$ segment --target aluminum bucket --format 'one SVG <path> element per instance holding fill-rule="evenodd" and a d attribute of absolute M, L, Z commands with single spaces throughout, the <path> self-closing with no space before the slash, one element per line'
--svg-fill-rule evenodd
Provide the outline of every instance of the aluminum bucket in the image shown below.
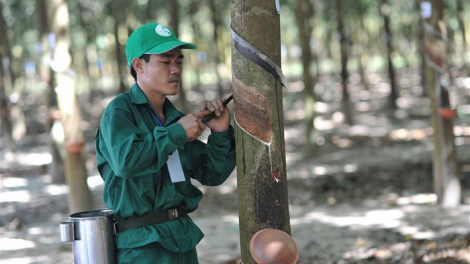
<path fill-rule="evenodd" d="M 60 234 L 62 242 L 72 242 L 73 259 L 75 264 L 113 264 L 117 263 L 116 251 L 115 246 L 113 228 L 113 211 L 108 209 L 99 209 L 97 210 L 87 211 L 75 213 L 69 216 L 70 221 L 60 222 Z"/>

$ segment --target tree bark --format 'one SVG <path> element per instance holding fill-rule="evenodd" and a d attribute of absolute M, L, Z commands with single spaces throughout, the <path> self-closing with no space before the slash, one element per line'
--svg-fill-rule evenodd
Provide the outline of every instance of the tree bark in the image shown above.
<path fill-rule="evenodd" d="M 444 207 L 454 207 L 460 205 L 461 195 L 461 190 L 459 176 L 458 159 L 454 139 L 452 114 L 455 114 L 455 107 L 450 100 L 448 88 L 450 78 L 446 61 L 446 52 L 447 38 L 443 20 L 443 15 L 444 5 L 443 0 L 434 0 L 430 1 L 421 1 L 423 10 L 428 10 L 432 8 L 431 12 L 422 12 L 430 15 L 423 17 L 424 43 L 424 55 L 426 63 L 426 69 L 425 73 L 426 85 L 431 102 L 431 123 L 434 131 L 433 138 L 434 143 L 433 160 L 433 168 L 434 190 L 438 197 L 438 202 Z M 430 2 L 430 6 L 425 5 Z"/>
<path fill-rule="evenodd" d="M 170 28 L 174 31 L 175 35 L 179 37 L 179 26 L 180 22 L 179 13 L 179 1 L 177 0 L 167 2 L 169 3 L 170 23 Z M 190 110 L 187 103 L 186 95 L 186 91 L 182 83 L 180 86 L 176 103 L 178 107 L 182 112 L 187 113 L 190 111 Z"/>
<path fill-rule="evenodd" d="M 196 13 L 198 12 L 199 6 L 199 1 L 197 0 L 191 0 L 189 6 L 189 18 L 191 25 L 193 33 L 194 38 L 194 42 L 198 48 L 200 46 L 198 36 L 202 35 L 201 34 L 200 28 L 198 23 L 195 18 Z M 197 91 L 201 91 L 201 87 L 200 86 L 201 82 L 200 80 L 201 70 L 198 64 L 197 54 L 195 57 L 194 55 L 189 58 L 191 58 L 190 62 L 192 66 L 195 73 L 195 83 L 193 83 L 193 90 Z"/>
<path fill-rule="evenodd" d="M 115 38 L 115 54 L 117 65 L 118 72 L 119 76 L 119 86 L 118 93 L 124 93 L 129 89 L 126 87 L 125 80 L 129 73 L 126 60 L 124 57 L 124 46 L 119 40 L 119 31 L 122 26 L 122 21 L 126 21 L 126 17 L 124 14 L 123 9 L 122 0 L 112 0 L 111 4 L 114 21 L 113 33 Z"/>
<path fill-rule="evenodd" d="M 354 123 L 353 118 L 353 107 L 351 103 L 350 98 L 348 86 L 348 81 L 349 73 L 347 68 L 349 53 L 349 46 L 347 36 L 345 35 L 344 22 L 344 11 L 343 0 L 336 0 L 336 4 L 338 16 L 338 20 L 337 23 L 340 40 L 341 68 L 342 90 L 343 94 L 342 99 L 342 103 L 343 113 L 345 117 L 345 123 L 351 125 Z"/>
<path fill-rule="evenodd" d="M 310 72 L 311 71 L 312 53 L 310 47 L 310 43 L 314 27 L 313 22 L 314 12 L 314 8 L 310 1 L 311 0 L 298 0 L 296 8 L 296 18 L 299 31 L 299 42 L 302 52 L 301 59 L 303 68 L 302 79 L 304 83 L 303 97 L 304 103 L 304 107 L 306 115 L 304 120 L 305 126 L 305 133 L 306 143 L 304 147 L 304 151 L 305 157 L 310 157 L 313 155 L 317 154 L 318 150 L 315 143 L 316 141 L 314 135 L 315 129 L 314 124 L 315 112 L 314 108 L 315 102 L 315 97 L 314 92 L 315 82 Z"/>
<path fill-rule="evenodd" d="M 13 152 L 16 150 L 16 146 L 15 141 L 13 137 L 12 130 L 13 130 L 12 123 L 10 115 L 10 105 L 9 101 L 7 97 L 5 80 L 6 74 L 3 68 L 3 60 L 0 64 L 0 106 L 1 128 L 0 132 L 2 137 L 3 137 L 9 150 Z M 11 62 L 10 46 L 7 33 L 7 25 L 3 16 L 3 6 L 0 1 L 0 33 L 3 37 L 0 41 L 0 58 L 9 57 Z M 13 80 L 9 82 L 13 85 Z M 11 87 L 11 91 L 14 89 Z"/>
<path fill-rule="evenodd" d="M 66 181 L 69 187 L 69 209 L 70 213 L 92 209 L 92 203 L 91 194 L 87 184 L 87 172 L 83 155 L 84 137 L 81 128 L 82 118 L 75 91 L 75 74 L 71 68 L 72 58 L 70 52 L 70 43 L 68 6 L 66 0 L 53 0 L 51 1 L 46 1 L 47 5 L 48 14 L 51 19 L 51 28 L 56 37 L 56 42 L 53 54 L 53 68 L 55 72 L 57 99 L 64 131 L 64 147 L 65 175 Z"/>
<path fill-rule="evenodd" d="M 51 176 L 54 183 L 66 183 L 64 162 L 60 152 L 61 147 L 57 139 L 54 139 L 54 135 L 51 133 L 53 125 L 60 123 L 60 119 L 58 119 L 57 100 L 53 85 L 54 73 L 49 65 L 53 55 L 51 54 L 52 48 L 49 43 L 48 35 L 51 31 L 50 23 L 47 8 L 46 0 L 38 0 L 36 3 L 37 10 L 36 12 L 38 20 L 38 27 L 41 43 L 41 53 L 40 70 L 41 80 L 45 86 L 44 98 L 48 116 L 45 123 L 45 130 L 48 135 L 47 144 L 48 142 L 49 151 L 52 157 L 51 163 L 48 167 L 48 172 Z"/>
<path fill-rule="evenodd" d="M 393 50 L 392 43 L 392 35 L 390 27 L 390 16 L 391 8 L 388 0 L 381 0 L 380 9 L 384 22 L 384 38 L 386 43 L 387 51 L 388 70 L 391 87 L 391 91 L 389 97 L 389 103 L 393 110 L 397 109 L 397 105 L 396 103 L 398 96 L 395 73 L 395 70 L 393 66 L 392 54 Z"/>
<path fill-rule="evenodd" d="M 216 0 L 209 0 L 209 6 L 211 10 L 212 15 L 213 33 L 214 49 L 212 49 L 213 55 L 215 59 L 214 64 L 215 62 L 215 64 L 216 84 L 217 90 L 219 94 L 219 97 L 222 97 L 224 94 L 221 77 L 219 71 L 220 58 L 218 30 L 221 25 L 221 19 L 219 15 L 220 10 L 217 10 L 216 5 Z"/>
<path fill-rule="evenodd" d="M 282 96 L 282 84 L 262 68 L 249 60 L 232 47 L 232 83 L 234 91 L 237 157 L 237 170 L 241 255 L 244 264 L 255 263 L 250 253 L 249 247 L 252 236 L 259 230 L 269 228 L 279 229 L 290 233 L 285 152 Z M 232 0 L 231 9 L 232 28 L 235 33 L 259 50 L 279 66 L 281 62 L 280 35 L 280 18 L 276 11 L 275 1 L 254 1 Z M 275 180 L 273 171 L 278 174 L 279 182 Z"/>
<path fill-rule="evenodd" d="M 469 69 L 469 64 L 466 58 L 467 58 L 467 54 L 468 50 L 467 44 L 466 29 L 464 21 L 464 15 L 465 17 L 464 9 L 463 0 L 458 0 L 457 3 L 457 15 L 460 31 L 461 29 L 462 38 L 463 44 L 462 42 L 463 50 L 463 60 L 464 66 L 468 71 Z"/>

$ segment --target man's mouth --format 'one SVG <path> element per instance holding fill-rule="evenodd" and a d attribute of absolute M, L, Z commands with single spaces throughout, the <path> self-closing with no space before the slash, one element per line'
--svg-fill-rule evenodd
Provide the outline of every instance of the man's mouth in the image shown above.
<path fill-rule="evenodd" d="M 173 79 L 168 82 L 173 83 L 179 83 L 177 84 L 181 83 L 181 79 Z"/>

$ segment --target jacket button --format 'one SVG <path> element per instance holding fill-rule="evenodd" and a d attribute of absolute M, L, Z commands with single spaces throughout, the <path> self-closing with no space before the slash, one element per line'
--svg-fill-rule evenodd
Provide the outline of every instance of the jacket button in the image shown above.
<path fill-rule="evenodd" d="M 174 246 L 176 247 L 175 248 L 174 247 L 175 251 L 180 251 L 179 247 Z"/>

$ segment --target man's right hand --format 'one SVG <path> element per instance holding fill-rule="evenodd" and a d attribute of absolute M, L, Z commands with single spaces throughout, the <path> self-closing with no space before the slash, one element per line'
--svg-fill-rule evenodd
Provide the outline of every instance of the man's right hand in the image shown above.
<path fill-rule="evenodd" d="M 178 121 L 183 127 L 186 132 L 187 137 L 188 141 L 192 141 L 201 135 L 201 134 L 206 128 L 206 126 L 201 122 L 201 118 L 208 114 L 204 112 L 200 113 L 191 113 L 183 117 Z"/>

